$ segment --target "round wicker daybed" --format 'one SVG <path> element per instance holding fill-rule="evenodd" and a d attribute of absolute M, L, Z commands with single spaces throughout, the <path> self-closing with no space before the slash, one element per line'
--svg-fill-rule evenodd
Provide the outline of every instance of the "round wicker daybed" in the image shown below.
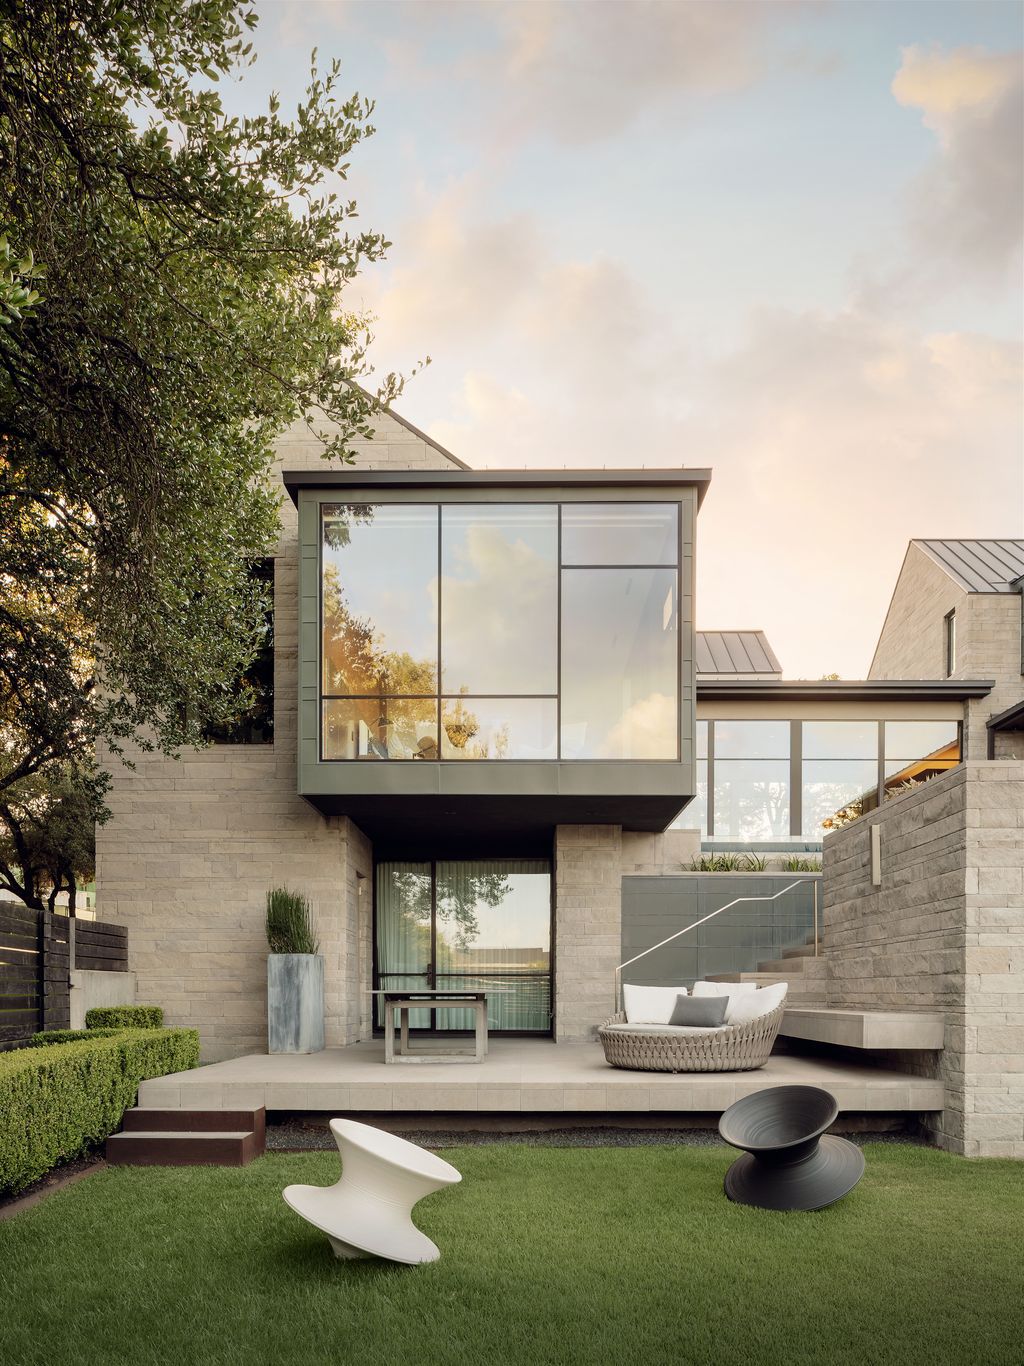
<path fill-rule="evenodd" d="M 784 1001 L 774 1010 L 749 1023 L 708 1030 L 692 1027 L 628 1024 L 624 1012 L 619 1012 L 601 1025 L 599 1035 L 608 1064 L 624 1069 L 678 1072 L 754 1070 L 764 1065 L 770 1055 L 786 1009 Z"/>

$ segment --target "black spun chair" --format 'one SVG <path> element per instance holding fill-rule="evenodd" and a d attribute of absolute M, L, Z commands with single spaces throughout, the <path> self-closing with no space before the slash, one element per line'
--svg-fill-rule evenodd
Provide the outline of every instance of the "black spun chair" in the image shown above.
<path fill-rule="evenodd" d="M 746 1150 L 730 1167 L 725 1178 L 725 1193 L 734 1202 L 780 1211 L 814 1210 L 829 1205 L 849 1192 L 860 1181 L 865 1165 L 862 1151 L 846 1139 L 824 1133 L 839 1115 L 838 1101 L 827 1091 L 813 1086 L 791 1085 L 762 1089 L 734 1103 L 720 1118 L 719 1133 L 732 1146 Z"/>

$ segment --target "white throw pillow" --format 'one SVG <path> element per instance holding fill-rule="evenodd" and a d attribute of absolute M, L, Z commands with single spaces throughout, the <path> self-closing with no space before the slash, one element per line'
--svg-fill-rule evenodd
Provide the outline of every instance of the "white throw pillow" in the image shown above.
<path fill-rule="evenodd" d="M 726 1015 L 726 1023 L 732 1025 L 747 1024 L 770 1013 L 783 1003 L 787 993 L 788 983 L 782 982 L 759 988 L 753 993 L 743 995 L 730 1000 Z"/>
<path fill-rule="evenodd" d="M 664 987 L 623 984 L 623 1000 L 628 1024 L 668 1024 L 679 996 L 688 994 L 685 987 Z"/>

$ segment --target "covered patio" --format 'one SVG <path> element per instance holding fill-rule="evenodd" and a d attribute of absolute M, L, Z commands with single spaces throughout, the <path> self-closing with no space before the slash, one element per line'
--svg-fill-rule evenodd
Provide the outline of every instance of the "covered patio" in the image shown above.
<path fill-rule="evenodd" d="M 773 1055 L 764 1067 L 754 1071 L 675 1074 L 621 1070 L 608 1066 L 599 1043 L 557 1043 L 549 1039 L 492 1037 L 488 1056 L 480 1063 L 454 1065 L 447 1062 L 385 1065 L 382 1039 L 369 1040 L 308 1055 L 253 1054 L 142 1082 L 138 1105 L 148 1108 L 219 1109 L 347 1113 L 464 1112 L 533 1114 L 599 1112 L 719 1114 L 737 1099 L 766 1087 L 795 1083 L 821 1086 L 834 1093 L 844 1114 L 920 1113 L 943 1110 L 944 1098 L 942 1082 L 839 1057 Z"/>

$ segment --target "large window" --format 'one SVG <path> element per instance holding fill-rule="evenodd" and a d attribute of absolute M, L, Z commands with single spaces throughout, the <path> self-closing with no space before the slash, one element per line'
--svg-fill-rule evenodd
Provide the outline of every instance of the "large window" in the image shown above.
<path fill-rule="evenodd" d="M 743 844 L 819 842 L 833 825 L 854 818 L 961 762 L 960 724 L 954 720 L 778 720 L 716 719 L 697 721 L 696 798 L 673 823 L 680 828 L 700 828 L 704 839 Z"/>
<path fill-rule="evenodd" d="M 328 760 L 677 760 L 679 755 L 679 507 L 675 504 L 329 504 L 322 508 L 322 758 Z"/>
<path fill-rule="evenodd" d="M 489 1029 L 499 1031 L 548 1033 L 551 1027 L 551 891 L 549 862 L 536 859 L 504 859 L 426 863 L 384 862 L 377 866 L 376 913 L 377 986 L 384 989 L 488 990 Z M 473 1024 L 472 1012 L 460 1009 L 410 1011 L 410 1023 L 413 1028 L 469 1029 Z"/>
<path fill-rule="evenodd" d="M 718 837 L 729 840 L 748 839 L 759 842 L 788 838 L 790 824 L 790 724 L 786 721 L 737 720 L 716 722 L 714 730 L 714 828 Z"/>
<path fill-rule="evenodd" d="M 861 814 L 877 805 L 879 728 L 877 721 L 805 721 L 802 725 L 802 837 L 808 840 L 820 840 L 829 827 L 823 823 L 835 819 L 840 811 L 847 811 L 851 817 Z"/>

